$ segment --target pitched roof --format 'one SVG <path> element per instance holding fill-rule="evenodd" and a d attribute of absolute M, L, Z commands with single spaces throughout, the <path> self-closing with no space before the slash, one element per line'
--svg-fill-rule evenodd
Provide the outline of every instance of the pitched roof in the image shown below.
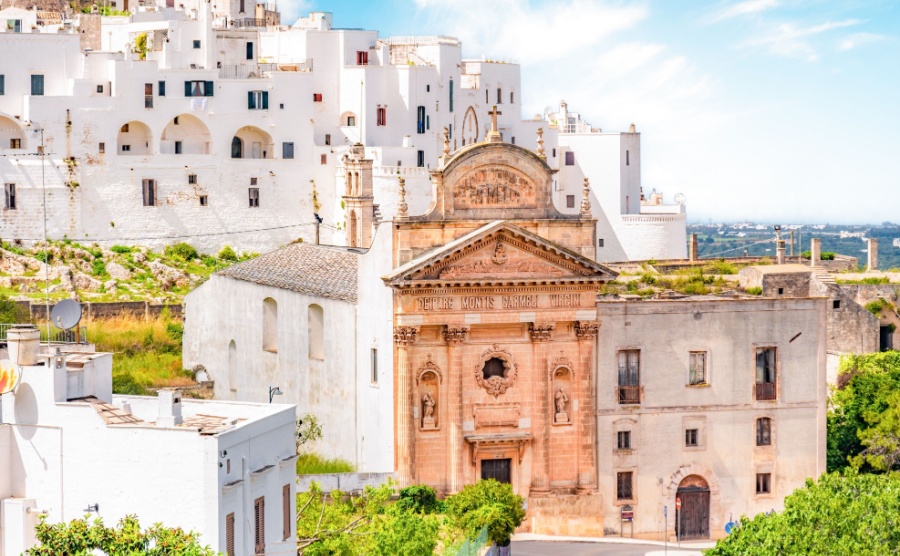
<path fill-rule="evenodd" d="M 240 280 L 293 291 L 300 293 L 341 300 L 353 303 L 357 303 L 358 256 L 365 252 L 360 249 L 302 243 L 296 243 L 220 271 L 218 274 Z"/>

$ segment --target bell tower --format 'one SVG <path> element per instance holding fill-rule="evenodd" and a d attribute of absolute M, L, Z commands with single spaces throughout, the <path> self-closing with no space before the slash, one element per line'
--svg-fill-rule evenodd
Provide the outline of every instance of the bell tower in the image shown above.
<path fill-rule="evenodd" d="M 345 190 L 343 196 L 348 246 L 368 248 L 372 243 L 375 212 L 373 190 L 372 160 L 365 158 L 365 146 L 358 143 L 349 148 L 343 159 L 345 183 Z"/>

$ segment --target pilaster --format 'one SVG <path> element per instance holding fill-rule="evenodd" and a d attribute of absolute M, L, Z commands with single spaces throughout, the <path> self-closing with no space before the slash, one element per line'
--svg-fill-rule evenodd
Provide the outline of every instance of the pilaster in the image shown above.
<path fill-rule="evenodd" d="M 415 425 L 412 378 L 409 349 L 416 341 L 419 329 L 415 327 L 403 326 L 394 326 L 394 339 L 396 352 L 397 372 L 395 383 L 395 464 L 400 488 L 408 486 L 415 481 Z"/>
<path fill-rule="evenodd" d="M 596 429 L 596 391 L 593 384 L 595 355 L 594 350 L 599 329 L 599 323 L 594 321 L 577 321 L 575 330 L 578 341 L 578 349 L 579 357 L 578 364 L 580 368 L 578 373 L 580 389 L 579 423 L 578 484 L 577 490 L 578 494 L 595 492 L 597 488 L 596 450 L 597 446 Z"/>
<path fill-rule="evenodd" d="M 468 375 L 461 368 L 461 344 L 465 342 L 469 331 L 469 327 L 455 327 L 447 326 L 444 331 L 444 338 L 447 344 L 448 375 L 448 405 L 450 418 L 448 430 L 449 438 L 449 492 L 454 493 L 459 492 L 465 483 L 464 473 L 466 468 L 465 459 L 466 446 L 463 436 L 462 424 L 463 420 L 463 377 Z"/>
<path fill-rule="evenodd" d="M 533 417 L 532 421 L 533 437 L 533 445 L 532 482 L 530 492 L 530 496 L 540 496 L 549 494 L 549 439 L 551 420 L 550 410 L 547 396 L 549 391 L 549 374 L 542 369 L 547 369 L 548 343 L 555 325 L 531 323 L 529 327 L 532 344 L 532 368 L 541 370 L 533 374 L 536 378 L 533 390 Z"/>

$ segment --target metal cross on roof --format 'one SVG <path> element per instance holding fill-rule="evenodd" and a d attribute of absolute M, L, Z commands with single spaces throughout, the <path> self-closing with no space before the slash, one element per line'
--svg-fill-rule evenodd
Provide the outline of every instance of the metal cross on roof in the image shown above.
<path fill-rule="evenodd" d="M 497 122 L 497 116 L 502 115 L 502 112 L 498 111 L 495 104 L 490 112 L 488 113 L 491 117 L 491 123 L 492 127 L 491 131 L 495 133 L 498 131 Z"/>

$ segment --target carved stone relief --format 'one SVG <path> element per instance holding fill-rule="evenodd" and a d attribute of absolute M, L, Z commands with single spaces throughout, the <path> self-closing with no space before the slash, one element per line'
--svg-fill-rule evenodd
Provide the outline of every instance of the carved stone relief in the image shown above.
<path fill-rule="evenodd" d="M 492 347 L 482 352 L 480 361 L 475 367 L 475 378 L 477 385 L 485 389 L 487 393 L 495 397 L 505 393 L 516 382 L 518 365 L 512 361 L 511 353 L 495 344 Z M 502 371 L 497 374 L 490 374 L 489 367 L 493 364 L 502 366 Z"/>
<path fill-rule="evenodd" d="M 420 426 L 422 430 L 433 430 L 438 428 L 440 384 L 442 380 L 442 373 L 432 359 L 431 354 L 427 354 L 427 360 L 418 370 L 416 374 L 417 394 L 417 402 L 421 410 L 421 421 Z"/>
<path fill-rule="evenodd" d="M 464 175 L 457 179 L 453 189 L 454 203 L 454 209 L 499 208 L 537 208 L 536 187 L 532 180 L 522 173 L 507 167 L 499 166 L 482 166 Z"/>

